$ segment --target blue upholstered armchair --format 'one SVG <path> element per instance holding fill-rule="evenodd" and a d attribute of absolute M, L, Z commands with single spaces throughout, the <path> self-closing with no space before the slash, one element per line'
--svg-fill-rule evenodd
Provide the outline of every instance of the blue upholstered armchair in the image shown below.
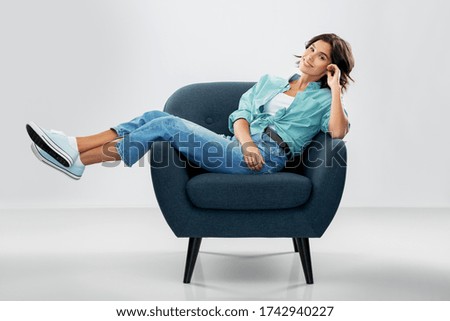
<path fill-rule="evenodd" d="M 237 175 L 210 173 L 191 164 L 167 142 L 161 141 L 153 143 L 151 151 L 151 175 L 156 196 L 162 212 L 168 224 L 176 236 L 189 238 L 189 242 L 184 279 L 184 283 L 190 283 L 202 239 L 207 237 L 224 238 L 246 238 L 250 237 L 279 238 L 292 238 L 295 251 L 299 253 L 307 284 L 313 283 L 309 238 L 320 238 L 331 222 L 338 208 L 344 187 L 346 172 L 346 149 L 343 141 L 320 132 L 315 137 L 302 156 L 290 161 L 282 172 L 264 175 Z M 164 111 L 187 119 L 221 134 L 231 135 L 228 128 L 228 115 L 236 109 L 240 98 L 254 83 L 246 82 L 219 82 L 188 85 L 176 91 L 167 101 Z"/>

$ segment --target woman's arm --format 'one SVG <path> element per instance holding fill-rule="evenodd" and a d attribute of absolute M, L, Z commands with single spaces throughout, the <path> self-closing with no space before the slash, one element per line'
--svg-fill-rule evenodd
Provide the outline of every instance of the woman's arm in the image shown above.
<path fill-rule="evenodd" d="M 339 82 L 340 76 L 340 70 L 335 64 L 331 64 L 327 67 L 328 71 L 327 73 L 328 77 L 328 84 L 331 90 L 332 97 L 330 117 L 329 121 L 328 130 L 333 138 L 337 138 L 342 139 L 347 133 L 349 124 L 348 119 L 345 114 L 341 99 L 341 87 Z"/>
<path fill-rule="evenodd" d="M 234 121 L 233 126 L 234 133 L 236 138 L 239 142 L 241 146 L 244 156 L 244 160 L 250 169 L 258 171 L 262 169 L 264 163 L 265 163 L 263 158 L 259 150 L 256 145 L 253 141 L 251 137 L 249 124 L 247 120 L 243 118 L 241 118 Z"/>

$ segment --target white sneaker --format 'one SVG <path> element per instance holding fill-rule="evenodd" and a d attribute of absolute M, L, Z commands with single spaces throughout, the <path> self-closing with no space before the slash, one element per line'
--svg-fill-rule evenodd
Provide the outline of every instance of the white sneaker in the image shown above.
<path fill-rule="evenodd" d="M 55 159 L 50 155 L 36 145 L 36 144 L 32 143 L 31 148 L 36 157 L 43 162 L 48 165 L 60 171 L 67 175 L 73 179 L 78 180 L 80 179 L 86 166 L 82 164 L 80 165 L 81 162 L 77 162 L 69 167 L 62 166 L 62 164 Z"/>
<path fill-rule="evenodd" d="M 69 137 L 64 134 L 64 133 L 52 130 L 46 130 L 41 128 L 33 122 L 29 122 L 26 126 L 27 131 L 30 137 L 37 146 L 48 154 L 54 159 L 64 166 L 68 167 L 72 166 L 76 158 L 80 156 L 78 150 L 73 148 L 69 140 Z"/>

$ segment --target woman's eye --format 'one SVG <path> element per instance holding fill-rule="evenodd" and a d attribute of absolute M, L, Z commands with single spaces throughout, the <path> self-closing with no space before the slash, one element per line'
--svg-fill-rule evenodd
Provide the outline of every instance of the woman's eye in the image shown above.
<path fill-rule="evenodd" d="M 325 60 L 325 57 L 323 56 L 320 57 L 321 60 Z"/>

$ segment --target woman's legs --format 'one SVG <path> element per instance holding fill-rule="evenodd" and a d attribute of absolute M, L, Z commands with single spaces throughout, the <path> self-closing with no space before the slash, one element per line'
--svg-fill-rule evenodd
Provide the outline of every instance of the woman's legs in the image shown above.
<path fill-rule="evenodd" d="M 111 141 L 107 142 L 100 146 L 93 148 L 82 153 L 80 153 L 80 161 L 85 165 L 90 165 L 103 162 L 114 161 L 121 160 L 121 158 L 117 151 L 116 146 L 117 141 L 121 139 L 121 138 Z"/>
<path fill-rule="evenodd" d="M 127 166 L 131 166 L 147 153 L 154 141 L 160 140 L 169 141 L 171 145 L 192 162 L 211 172 L 222 173 L 257 174 L 275 172 L 282 169 L 286 160 L 284 152 L 266 135 L 261 133 L 253 135 L 252 137 L 265 158 L 266 163 L 261 171 L 254 171 L 249 169 L 243 158 L 242 149 L 238 141 L 234 138 L 218 134 L 204 127 L 184 119 L 170 115 L 156 118 L 126 135 L 116 145 L 117 152 Z"/>
<path fill-rule="evenodd" d="M 79 153 L 81 154 L 85 152 L 100 146 L 102 146 L 107 143 L 112 141 L 118 137 L 117 133 L 113 130 L 108 130 L 94 135 L 82 137 L 76 137 L 77 145 Z"/>
<path fill-rule="evenodd" d="M 123 123 L 112 128 L 111 129 L 115 131 L 120 138 L 134 131 L 155 119 L 163 117 L 171 116 L 170 114 L 162 111 L 154 110 L 153 111 L 149 111 L 135 118 L 130 121 Z"/>
<path fill-rule="evenodd" d="M 261 133 L 252 135 L 252 139 L 261 151 L 266 163 L 261 171 L 254 171 L 249 169 L 243 158 L 242 148 L 236 138 L 218 134 L 193 122 L 159 111 L 150 111 L 132 120 L 95 135 L 75 138 L 44 130 L 42 136 L 49 135 L 56 138 L 59 142 L 63 142 L 62 149 L 74 150 L 74 165 L 66 169 L 70 171 L 77 170 L 77 174 L 80 178 L 85 165 L 117 160 L 123 160 L 127 166 L 131 166 L 147 153 L 154 141 L 162 140 L 167 141 L 182 154 L 192 162 L 211 172 L 222 173 L 257 174 L 279 171 L 283 168 L 286 157 L 277 144 L 266 135 Z M 65 169 L 57 161 L 53 162 L 52 156 L 42 153 L 41 156 L 52 163 L 52 167 L 59 169 Z"/>
<path fill-rule="evenodd" d="M 80 137 L 76 137 L 76 140 L 81 162 L 85 165 L 89 165 L 102 162 L 118 160 L 121 159 L 115 147 L 117 140 L 121 136 L 126 135 L 156 118 L 168 116 L 171 114 L 160 111 L 149 111 L 140 116 L 137 117 L 128 122 L 119 125 L 113 128 L 94 135 Z"/>

